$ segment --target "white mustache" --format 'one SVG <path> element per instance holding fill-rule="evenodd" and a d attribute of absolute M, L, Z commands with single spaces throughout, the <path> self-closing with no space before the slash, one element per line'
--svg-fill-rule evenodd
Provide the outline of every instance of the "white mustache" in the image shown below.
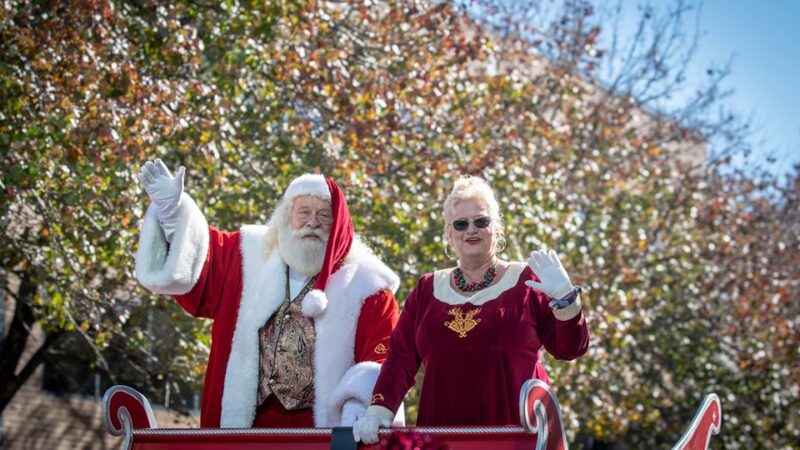
<path fill-rule="evenodd" d="M 292 231 L 292 235 L 296 238 L 303 238 L 309 236 L 314 236 L 319 238 L 320 240 L 325 241 L 327 240 L 327 236 L 325 232 L 321 229 L 302 228 L 300 229 Z"/>

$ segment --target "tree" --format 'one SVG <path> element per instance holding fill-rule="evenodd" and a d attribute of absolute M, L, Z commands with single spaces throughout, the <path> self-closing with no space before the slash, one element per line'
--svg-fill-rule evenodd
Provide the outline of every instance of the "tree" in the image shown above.
<path fill-rule="evenodd" d="M 718 85 L 727 71 L 714 72 L 708 87 L 679 108 L 665 109 L 661 100 L 683 85 L 681 69 L 692 47 L 682 28 L 692 5 L 678 1 L 663 15 L 647 8 L 635 39 L 601 48 L 615 11 L 600 10 L 588 2 L 474 2 L 466 4 L 417 2 L 196 2 L 99 1 L 54 3 L 13 2 L 2 18 L 0 106 L 2 153 L 2 286 L 16 317 L 2 345 L 0 411 L 39 361 L 63 358 L 59 344 L 81 336 L 98 370 L 135 385 L 163 403 L 167 386 L 198 386 L 208 341 L 206 324 L 188 319 L 169 299 L 150 297 L 133 282 L 133 254 L 145 197 L 134 178 L 142 161 L 157 156 L 188 167 L 187 188 L 213 224 L 229 229 L 243 223 L 264 222 L 289 179 L 305 171 L 322 171 L 343 184 L 358 230 L 402 277 L 401 301 L 422 273 L 453 264 L 442 253 L 442 201 L 457 174 L 484 175 L 494 186 L 504 210 L 507 258 L 524 259 L 529 251 L 544 245 L 559 249 L 574 281 L 587 286 L 586 307 L 593 338 L 589 355 L 569 365 L 547 359 L 572 437 L 638 447 L 674 443 L 705 392 L 721 392 L 727 421 L 721 437 L 726 447 L 788 446 L 797 441 L 798 372 L 792 358 L 798 343 L 791 289 L 797 278 L 797 172 L 786 182 L 726 169 L 730 153 L 746 151 L 747 124 L 728 114 L 712 115 L 724 96 Z M 33 323 L 41 324 L 48 337 L 38 356 L 16 373 L 21 348 Z M 161 328 L 162 339 L 152 339 L 146 327 Z M 618 54 L 631 55 L 619 66 Z"/>
<path fill-rule="evenodd" d="M 174 314 L 173 304 L 144 296 L 133 281 L 131 260 L 136 234 L 136 218 L 142 214 L 141 194 L 135 184 L 135 166 L 160 143 L 183 136 L 185 120 L 202 121 L 203 110 L 192 117 L 181 114 L 190 108 L 193 96 L 202 94 L 204 85 L 189 79 L 171 78 L 179 70 L 190 71 L 196 55 L 188 53 L 189 44 L 179 38 L 180 32 L 167 41 L 170 23 L 157 26 L 155 11 L 106 2 L 29 3 L 17 2 L 3 14 L 2 73 L 2 181 L 3 195 L 0 204 L 4 226 L 2 260 L 4 300 L 13 305 L 14 317 L 2 345 L 0 412 L 42 360 L 57 361 L 63 356 L 58 344 L 66 335 L 77 334 L 94 354 L 89 362 L 114 379 L 133 370 L 140 383 L 156 392 L 152 379 L 196 378 L 196 367 L 203 361 L 203 343 L 195 338 L 193 328 L 181 322 L 163 338 L 177 344 L 165 352 L 152 353 L 151 337 L 142 332 L 144 318 L 159 310 Z M 40 324 L 46 335 L 32 359 L 19 361 L 34 324 Z M 113 372 L 107 356 L 117 351 L 130 355 L 127 365 Z M 151 56 L 156 58 L 151 66 L 141 67 Z M 149 18 L 153 27 L 141 27 Z"/>

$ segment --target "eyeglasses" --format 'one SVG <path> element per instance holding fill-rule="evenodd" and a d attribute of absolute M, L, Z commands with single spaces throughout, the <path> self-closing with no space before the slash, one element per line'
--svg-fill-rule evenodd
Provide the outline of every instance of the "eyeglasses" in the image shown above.
<path fill-rule="evenodd" d="M 472 222 L 476 228 L 481 229 L 487 228 L 490 224 L 492 220 L 490 217 L 479 217 L 472 220 Z M 468 229 L 470 221 L 467 219 L 457 219 L 452 222 L 453 228 L 458 231 L 464 231 Z"/>
<path fill-rule="evenodd" d="M 315 217 L 318 222 L 322 225 L 328 225 L 332 224 L 333 219 L 332 214 L 330 211 L 323 210 L 314 212 L 310 209 L 302 208 L 294 212 L 295 217 L 302 223 L 306 223 L 310 221 L 312 217 Z"/>

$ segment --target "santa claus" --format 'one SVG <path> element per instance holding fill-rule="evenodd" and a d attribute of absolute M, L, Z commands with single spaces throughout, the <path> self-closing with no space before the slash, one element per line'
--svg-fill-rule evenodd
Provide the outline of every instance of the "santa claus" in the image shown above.
<path fill-rule="evenodd" d="M 267 225 L 248 225 L 235 232 L 225 232 L 209 226 L 195 202 L 183 190 L 184 167 L 173 176 L 161 160 L 147 161 L 138 177 L 153 203 L 146 213 L 136 256 L 136 275 L 141 284 L 156 294 L 171 294 L 190 315 L 213 319 L 211 347 L 201 402 L 201 427 L 327 427 L 352 425 L 370 403 L 373 386 L 388 350 L 390 335 L 397 321 L 398 311 L 394 294 L 400 279 L 356 237 L 344 194 L 334 181 L 315 174 L 302 175 L 290 183 Z"/>

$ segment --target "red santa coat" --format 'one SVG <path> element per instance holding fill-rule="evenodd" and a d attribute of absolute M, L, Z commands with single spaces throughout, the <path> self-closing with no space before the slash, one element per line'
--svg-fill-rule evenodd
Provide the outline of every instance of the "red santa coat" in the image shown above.
<path fill-rule="evenodd" d="M 201 405 L 201 427 L 248 427 L 252 425 L 256 410 L 256 397 L 259 369 L 258 330 L 281 304 L 285 291 L 286 265 L 276 248 L 268 252 L 269 228 L 250 224 L 231 234 L 208 226 L 200 210 L 188 195 L 182 194 L 180 225 L 170 244 L 166 242 L 152 205 L 146 213 L 136 257 L 136 275 L 142 284 L 154 293 L 174 295 L 182 307 L 193 316 L 213 319 L 212 340 Z M 355 238 L 352 248 L 341 268 L 330 277 L 325 293 L 328 301 L 321 311 L 319 305 L 302 304 L 305 314 L 316 314 L 313 318 L 316 335 L 314 358 L 314 422 L 317 427 L 340 426 L 342 404 L 349 399 L 357 399 L 365 408 L 370 402 L 372 390 L 388 347 L 391 332 L 397 320 L 397 307 L 393 293 L 399 285 L 399 278 Z"/>

